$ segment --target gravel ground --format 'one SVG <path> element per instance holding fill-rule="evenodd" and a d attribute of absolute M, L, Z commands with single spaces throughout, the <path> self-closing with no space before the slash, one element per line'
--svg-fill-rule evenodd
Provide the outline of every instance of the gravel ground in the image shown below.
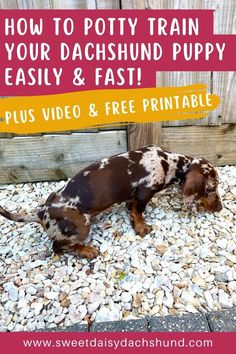
<path fill-rule="evenodd" d="M 236 305 L 236 167 L 227 166 L 218 169 L 221 181 L 220 190 L 225 207 L 220 213 L 208 214 L 203 211 L 191 216 L 183 207 L 181 195 L 174 190 L 163 191 L 155 196 L 146 208 L 146 220 L 153 227 L 153 231 L 143 239 L 135 235 L 129 221 L 129 215 L 124 205 L 114 206 L 112 212 L 102 214 L 92 226 L 90 243 L 100 249 L 101 255 L 91 262 L 67 254 L 60 257 L 52 253 L 50 241 L 38 224 L 17 224 L 0 217 L 0 292 L 1 296 L 0 311 L 0 331 L 32 331 L 36 329 L 52 328 L 58 326 L 68 326 L 74 324 L 137 318 L 148 315 L 161 315 L 191 313 L 205 313 L 212 310 L 228 309 Z M 30 209 L 35 207 L 48 196 L 50 192 L 62 186 L 65 182 L 40 183 L 0 186 L 0 204 L 11 210 Z"/>

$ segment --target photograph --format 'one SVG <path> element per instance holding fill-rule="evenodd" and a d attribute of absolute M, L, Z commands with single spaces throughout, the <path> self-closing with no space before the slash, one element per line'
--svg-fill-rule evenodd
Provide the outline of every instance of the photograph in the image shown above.
<path fill-rule="evenodd" d="M 150 337 L 148 345 L 139 333 L 133 340 L 140 340 L 133 347 L 179 347 L 201 347 L 204 351 L 213 346 L 210 335 L 214 332 L 236 332 L 236 75 L 229 61 L 235 56 L 226 48 L 235 45 L 236 23 L 236 1 L 201 0 L 121 0 L 42 0 L 0 0 L 0 31 L 5 31 L 0 51 L 5 51 L 5 79 L 1 73 L 2 89 L 0 121 L 0 332 L 29 332 L 36 335 L 46 332 L 57 332 L 78 332 L 89 335 L 97 333 L 134 332 L 151 333 L 186 333 L 186 337 L 155 337 Z M 116 116 L 112 122 L 105 119 L 99 126 L 95 103 L 91 105 L 89 115 L 82 117 L 79 96 L 82 103 L 93 102 L 105 103 L 106 115 Z M 40 18 L 48 20 L 54 16 L 55 36 L 52 40 L 50 24 L 39 47 Z M 136 32 L 143 13 L 150 32 L 145 44 Z M 50 44 L 55 40 L 60 45 L 61 57 L 50 57 Z M 44 122 L 37 123 L 38 111 L 29 108 L 31 103 L 43 107 Z M 143 114 L 136 121 L 135 108 L 142 101 L 137 91 L 143 95 Z M 75 18 L 80 31 L 83 17 L 84 23 L 84 35 L 73 34 Z M 25 38 L 26 23 L 24 16 L 32 19 L 27 24 L 36 32 Z M 173 44 L 173 57 L 165 58 L 165 40 L 167 49 Z M 157 96 L 149 101 L 151 87 L 156 88 Z M 182 101 L 177 101 L 177 93 L 170 99 L 172 90 L 177 88 Z M 201 16 L 212 18 L 212 22 L 202 24 Z M 218 100 L 213 109 L 206 108 L 214 98 Z M 96 123 L 80 125 L 80 116 L 85 120 Z M 88 64 L 88 82 L 82 76 Z M 111 341 L 102 347 L 119 347 Z M 192 101 L 187 100 L 194 84 L 196 88 L 191 97 Z M 203 91 L 205 102 L 197 95 Z M 66 16 L 64 28 L 60 16 Z M 135 55 L 141 55 L 141 62 L 136 61 Z M 115 100 L 109 102 L 113 89 Z M 142 24 L 141 32 L 149 32 Z M 119 40 L 114 37 L 119 28 Z M 8 15 L 4 30 L 3 20 Z M 58 340 L 52 346 L 61 346 Z M 75 75 L 72 88 L 72 71 Z M 177 113 L 167 114 L 176 108 Z M 67 108 L 75 101 L 73 109 Z M 188 335 L 197 331 L 198 336 Z M 129 348 L 128 341 L 122 348 Z M 37 18 L 37 27 L 32 21 Z M 92 86 L 92 72 L 95 78 Z M 18 102 L 25 102 L 22 108 Z"/>

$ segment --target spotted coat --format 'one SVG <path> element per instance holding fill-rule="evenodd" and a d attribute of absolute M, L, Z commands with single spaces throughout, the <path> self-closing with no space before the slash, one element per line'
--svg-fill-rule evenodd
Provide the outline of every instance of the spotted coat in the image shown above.
<path fill-rule="evenodd" d="M 150 232 L 150 228 L 145 222 L 142 214 L 147 204 L 154 194 L 173 184 L 179 184 L 182 189 L 184 202 L 191 211 L 196 212 L 200 201 L 208 211 L 221 211 L 222 205 L 218 191 L 218 176 L 215 168 L 210 162 L 202 158 L 191 157 L 166 151 L 155 145 L 150 145 L 140 149 L 109 157 L 87 167 L 78 173 L 60 190 L 51 194 L 43 206 L 28 214 L 13 214 L 0 207 L 0 214 L 11 220 L 26 222 L 35 221 L 40 223 L 46 231 L 49 237 L 53 242 L 53 250 L 58 253 L 65 251 L 69 251 L 90 259 L 96 257 L 98 253 L 93 247 L 82 245 L 89 233 L 91 218 L 116 203 L 126 202 L 129 209 L 131 222 L 136 232 L 142 236 Z"/>

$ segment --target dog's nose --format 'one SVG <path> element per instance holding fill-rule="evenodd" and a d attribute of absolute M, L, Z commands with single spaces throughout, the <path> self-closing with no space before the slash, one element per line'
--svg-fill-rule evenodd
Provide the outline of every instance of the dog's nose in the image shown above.
<path fill-rule="evenodd" d="M 222 210 L 223 209 L 223 205 L 222 204 L 220 200 L 217 204 L 216 212 L 217 210 L 218 212 Z"/>

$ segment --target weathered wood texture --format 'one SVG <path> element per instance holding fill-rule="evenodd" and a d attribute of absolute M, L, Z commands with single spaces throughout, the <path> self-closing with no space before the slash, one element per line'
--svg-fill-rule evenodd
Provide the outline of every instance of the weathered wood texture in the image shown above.
<path fill-rule="evenodd" d="M 40 137 L 21 137 L 0 139 L 0 183 L 11 183 L 62 179 L 70 177 L 86 165 L 93 162 L 101 159 L 109 155 L 117 154 L 127 150 L 126 137 L 126 131 L 107 131 L 109 132 L 89 133 L 74 133 L 70 135 L 47 135 Z"/>
<path fill-rule="evenodd" d="M 223 123 L 236 123 L 236 115 L 231 113 L 235 112 L 236 105 L 235 100 L 236 82 L 235 73 L 223 72 L 216 72 L 212 73 L 208 72 L 163 72 L 158 73 L 157 86 L 176 86 L 185 84 L 204 83 L 208 85 L 210 91 L 220 96 L 221 100 L 220 106 L 206 118 L 199 120 L 175 121 L 163 122 L 163 126 L 203 125 L 217 125 Z M 227 1 L 217 0 L 147 0 L 143 1 L 139 0 L 130 0 L 128 1 L 122 1 L 122 9 L 135 9 L 139 8 L 144 9 L 211 9 L 215 10 L 214 15 L 214 34 L 236 34 L 236 0 L 229 0 Z"/>
<path fill-rule="evenodd" d="M 209 90 L 219 95 L 222 102 L 220 107 L 203 120 L 171 122 L 164 123 L 162 128 L 160 123 L 136 125 L 129 125 L 129 148 L 133 149 L 149 143 L 156 143 L 171 151 L 192 155 L 204 156 L 219 165 L 230 164 L 236 164 L 236 129 L 234 124 L 221 124 L 225 123 L 236 123 L 236 102 L 235 98 L 236 90 L 236 74 L 232 72 L 169 72 L 157 73 L 157 86 L 174 86 L 191 84 L 200 82 L 205 83 L 209 86 Z M 85 164 L 111 154 L 118 153 L 127 149 L 125 131 L 110 131 L 106 132 L 62 134 L 54 136 L 29 137 L 0 139 L 0 162 L 1 170 L 0 183 L 9 182 L 61 179 L 70 176 Z M 39 9 L 59 8 L 68 9 L 103 9 L 107 8 L 124 9 L 215 9 L 215 22 L 214 27 L 215 33 L 229 34 L 236 33 L 236 0 L 130 0 L 124 1 L 112 0 L 12 0 L 0 0 L 0 8 Z M 183 126 L 190 124 L 195 126 Z"/>
<path fill-rule="evenodd" d="M 236 89 L 236 82 L 235 73 L 229 72 L 214 72 L 212 76 L 212 84 L 213 92 L 219 95 L 221 99 L 221 103 L 218 109 L 214 112 L 215 116 L 219 118 L 218 122 L 229 123 L 236 123 L 236 117 L 234 113 L 236 107 L 235 98 L 234 100 Z M 222 0 L 212 0 L 210 1 L 206 1 L 206 7 L 215 9 L 214 18 L 214 34 L 236 34 L 236 0 L 220 1 Z"/>
<path fill-rule="evenodd" d="M 118 0 L 58 0 L 8 0 L 0 0 L 0 9 L 120 9 L 120 1 Z M 116 127 L 112 126 L 112 127 L 107 126 L 106 128 L 98 129 L 88 129 L 87 132 L 101 131 L 106 130 L 113 130 L 117 129 L 120 130 L 126 129 L 125 125 L 121 127 Z M 14 134 L 0 133 L 0 137 L 7 137 L 14 136 Z M 70 134 L 70 131 L 66 131 L 58 133 L 56 134 Z M 78 132 L 84 132 L 82 129 Z M 36 135 L 41 135 L 40 133 Z"/>
<path fill-rule="evenodd" d="M 236 74 L 233 72 L 159 72 L 157 75 L 157 86 L 178 86 L 199 83 L 204 83 L 208 85 L 209 91 L 219 95 L 221 99 L 221 103 L 219 107 L 206 118 L 199 120 L 162 122 L 163 129 L 159 128 L 157 132 L 151 129 L 149 124 L 144 124 L 140 126 L 129 127 L 129 145 L 131 148 L 139 146 L 143 141 L 150 143 L 152 142 L 160 144 L 168 149 L 172 151 L 178 151 L 186 154 L 189 150 L 190 155 L 199 155 L 207 157 L 217 164 L 223 165 L 228 163 L 235 164 L 236 160 L 235 125 L 228 125 L 216 126 L 225 123 L 236 123 Z M 214 9 L 214 32 L 220 34 L 236 34 L 236 0 L 231 0 L 227 1 L 215 0 L 147 0 L 143 1 L 139 0 L 130 0 L 126 1 L 122 1 L 122 9 Z"/>
<path fill-rule="evenodd" d="M 162 144 L 161 143 L 161 123 L 157 122 L 157 123 L 135 124 L 130 124 L 128 127 L 128 146 L 129 150 L 132 150 L 137 149 L 141 146 L 145 146 L 145 145 L 154 143 L 158 145 Z"/>
<path fill-rule="evenodd" d="M 55 180 L 68 178 L 85 166 L 94 161 L 99 160 L 107 155 L 111 155 L 123 152 L 127 150 L 126 139 L 126 131 L 115 131 L 111 132 L 89 133 L 76 133 L 69 135 L 47 135 L 40 137 L 30 137 L 10 138 L 0 139 L 0 154 L 1 166 L 0 183 L 7 183 L 26 182 L 41 180 Z M 236 125 L 232 124 L 225 124 L 221 126 L 204 127 L 200 126 L 180 127 L 163 127 L 161 134 L 161 146 L 167 150 L 190 155 L 203 156 L 218 165 L 232 164 L 236 164 Z M 154 126 L 150 124 L 150 129 Z"/>
<path fill-rule="evenodd" d="M 220 126 L 213 126 L 205 127 L 201 126 L 177 127 L 162 127 L 161 144 L 164 149 L 192 156 L 202 156 L 208 159 L 217 165 L 236 164 L 236 124 L 224 124 Z"/>
<path fill-rule="evenodd" d="M 157 87 L 176 86 L 183 86 L 187 85 L 192 84 L 202 83 L 207 85 L 209 89 L 208 91 L 211 92 L 212 82 L 212 72 L 157 72 Z M 202 119 L 190 120 L 168 121 L 162 123 L 163 126 L 176 126 L 197 125 L 212 125 L 210 124 L 218 125 L 218 114 L 216 117 L 215 111 L 210 113 L 208 117 Z"/>
<path fill-rule="evenodd" d="M 120 1 L 118 0 L 60 0 L 0 0 L 0 9 L 109 9 L 116 9 L 120 8 Z"/>
<path fill-rule="evenodd" d="M 0 0 L 0 8 L 16 8 L 23 9 L 42 8 L 46 9 L 51 8 L 103 9 L 108 8 L 119 9 L 120 7 L 123 9 L 214 9 L 214 29 L 215 33 L 229 34 L 236 33 L 236 0 L 230 0 L 226 1 L 218 0 L 128 0 L 126 1 L 112 0 L 37 0 Z M 207 118 L 199 120 L 176 121 L 164 122 L 163 126 L 201 125 L 217 125 L 223 123 L 236 123 L 236 116 L 231 113 L 235 111 L 235 102 L 231 97 L 235 92 L 235 77 L 234 73 L 222 72 L 207 73 L 181 72 L 164 72 L 158 74 L 163 78 L 158 82 L 165 86 L 186 84 L 190 84 L 198 82 L 203 82 L 209 85 L 209 90 L 212 89 L 214 93 L 218 94 L 221 98 L 221 104 L 219 108 L 210 114 Z"/>
<path fill-rule="evenodd" d="M 236 31 L 235 30 L 235 14 L 236 0 L 229 0 L 225 1 L 219 0 L 122 0 L 122 8 L 125 9 L 211 9 L 215 10 L 215 24 L 214 29 L 215 33 L 223 33 L 221 34 L 233 33 L 232 30 Z"/>

